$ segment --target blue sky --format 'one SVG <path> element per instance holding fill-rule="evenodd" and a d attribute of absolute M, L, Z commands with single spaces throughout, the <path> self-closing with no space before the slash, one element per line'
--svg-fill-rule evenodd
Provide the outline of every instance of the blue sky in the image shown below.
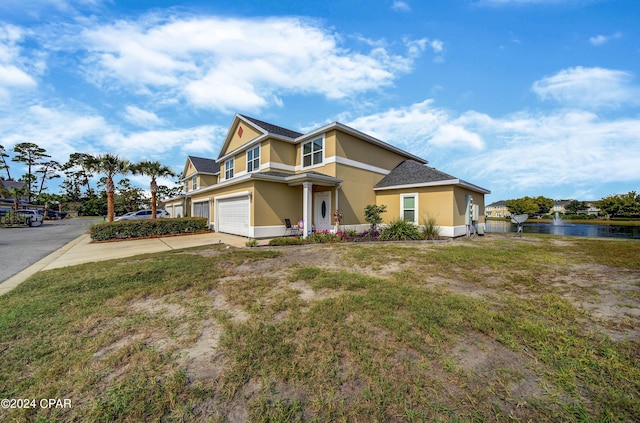
<path fill-rule="evenodd" d="M 487 201 L 542 195 L 556 199 L 591 200 L 640 188 L 640 4 L 637 0 L 333 0 L 279 1 L 253 0 L 181 1 L 159 0 L 1 0 L 0 5 L 0 142 L 8 151 L 19 142 L 33 142 L 45 148 L 57 160 L 64 163 L 72 152 L 100 153 L 113 152 L 131 161 L 158 160 L 180 171 L 188 154 L 216 158 L 235 112 L 303 132 L 337 120 L 429 160 L 429 165 L 492 191 Z M 11 176 L 24 172 L 14 162 Z"/>

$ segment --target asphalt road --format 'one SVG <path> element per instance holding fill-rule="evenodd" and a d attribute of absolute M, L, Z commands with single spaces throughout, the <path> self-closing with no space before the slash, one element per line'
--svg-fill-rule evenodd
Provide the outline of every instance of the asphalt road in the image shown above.
<path fill-rule="evenodd" d="M 35 227 L 16 227 L 6 228 L 0 226 L 0 283 L 40 260 L 85 232 L 89 230 L 90 225 L 101 222 L 103 218 L 75 218 L 60 220 L 45 220 L 43 225 Z"/>

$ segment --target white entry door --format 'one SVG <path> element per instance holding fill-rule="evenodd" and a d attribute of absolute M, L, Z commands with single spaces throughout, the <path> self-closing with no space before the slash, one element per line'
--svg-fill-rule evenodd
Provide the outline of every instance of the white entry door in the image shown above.
<path fill-rule="evenodd" d="M 323 192 L 318 192 L 314 193 L 314 224 L 316 230 L 328 230 L 332 229 L 331 223 L 332 223 L 331 194 L 330 190 Z"/>

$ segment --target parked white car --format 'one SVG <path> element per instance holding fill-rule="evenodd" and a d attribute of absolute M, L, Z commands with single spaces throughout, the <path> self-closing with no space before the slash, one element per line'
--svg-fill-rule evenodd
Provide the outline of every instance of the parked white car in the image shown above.
<path fill-rule="evenodd" d="M 122 216 L 116 218 L 115 221 L 134 220 L 151 219 L 152 215 L 152 209 L 143 209 L 145 210 L 140 210 L 136 212 L 130 212 Z M 165 210 L 161 209 L 156 209 L 156 218 L 169 218 L 170 214 Z"/>
<path fill-rule="evenodd" d="M 39 211 L 33 210 L 19 210 L 14 213 L 17 215 L 24 216 L 26 219 L 26 224 L 31 227 L 38 226 L 42 225 L 43 221 L 43 215 L 38 212 Z"/>

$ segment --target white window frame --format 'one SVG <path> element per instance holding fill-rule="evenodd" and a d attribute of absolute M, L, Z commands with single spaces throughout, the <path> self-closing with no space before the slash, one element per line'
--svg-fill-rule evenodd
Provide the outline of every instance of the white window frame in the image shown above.
<path fill-rule="evenodd" d="M 247 150 L 247 173 L 258 171 L 260 167 L 260 144 L 254 147 Z M 251 154 L 251 159 L 250 157 Z"/>
<path fill-rule="evenodd" d="M 301 164 L 303 168 L 308 168 L 310 167 L 323 165 L 325 161 L 325 140 L 324 136 L 320 136 L 322 137 L 315 138 L 309 141 L 303 142 L 301 145 Z M 321 148 L 317 150 L 314 150 L 314 146 L 316 141 L 320 141 L 321 145 Z M 310 152 L 305 154 L 304 150 L 306 145 L 310 144 L 311 148 Z M 315 162 L 314 158 L 318 152 L 320 155 L 320 162 Z M 310 165 L 305 165 L 305 157 L 310 157 Z"/>
<path fill-rule="evenodd" d="M 197 177 L 195 174 L 192 178 L 192 190 L 197 190 L 198 185 L 197 184 Z"/>
<path fill-rule="evenodd" d="M 225 161 L 224 165 L 225 171 L 225 181 L 234 177 L 235 161 L 233 157 Z"/>
<path fill-rule="evenodd" d="M 418 193 L 408 193 L 404 194 L 400 194 L 400 218 L 405 221 L 405 214 L 404 199 L 412 197 L 414 198 L 414 209 L 407 208 L 406 211 L 413 210 L 414 214 L 414 220 L 411 222 L 416 225 L 418 224 Z"/>

